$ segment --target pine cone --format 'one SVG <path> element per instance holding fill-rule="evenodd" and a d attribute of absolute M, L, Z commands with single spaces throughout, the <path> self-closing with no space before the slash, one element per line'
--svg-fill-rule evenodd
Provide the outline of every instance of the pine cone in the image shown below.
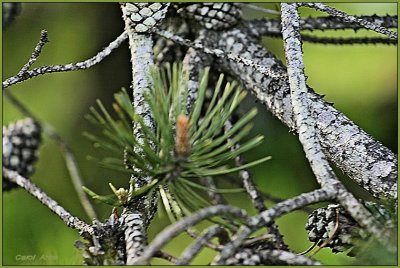
<path fill-rule="evenodd" d="M 26 177 L 32 174 L 34 170 L 33 164 L 37 159 L 39 154 L 38 150 L 41 140 L 41 129 L 38 123 L 29 117 L 10 124 L 6 127 L 3 127 L 3 167 L 17 172 L 22 176 Z M 3 178 L 3 192 L 19 186 Z"/>
<path fill-rule="evenodd" d="M 241 17 L 241 9 L 237 4 L 233 3 L 189 3 L 187 4 L 180 4 L 176 5 L 177 11 L 182 17 L 194 20 L 207 29 L 220 30 L 230 28 L 235 25 L 240 21 Z"/>
<path fill-rule="evenodd" d="M 128 18 L 130 23 L 129 27 L 134 30 L 138 33 L 151 33 L 156 29 L 156 25 L 163 20 L 168 10 L 170 3 L 121 3 L 123 14 L 123 18 Z"/>
<path fill-rule="evenodd" d="M 2 13 L 3 23 L 2 21 L 3 29 L 4 29 L 10 25 L 15 19 L 16 15 L 17 17 L 21 11 L 21 3 L 2 3 Z"/>
<path fill-rule="evenodd" d="M 354 246 L 354 240 L 359 239 L 366 238 L 366 234 L 354 220 L 347 214 L 345 210 L 338 205 L 330 205 L 326 208 L 319 208 L 313 211 L 309 217 L 305 229 L 309 231 L 308 237 L 311 242 L 315 242 L 319 241 L 318 245 L 321 245 L 333 235 L 336 223 L 337 211 L 339 214 L 339 224 L 336 233 L 330 242 L 326 246 L 331 248 L 334 253 L 346 251 Z"/>

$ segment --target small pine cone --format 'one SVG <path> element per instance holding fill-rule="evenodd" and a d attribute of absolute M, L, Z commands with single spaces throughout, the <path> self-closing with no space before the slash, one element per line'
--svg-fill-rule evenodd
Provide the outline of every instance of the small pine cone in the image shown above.
<path fill-rule="evenodd" d="M 331 248 L 334 253 L 342 252 L 354 247 L 354 243 L 355 239 L 361 239 L 366 238 L 366 234 L 354 220 L 351 216 L 347 214 L 345 210 L 338 205 L 330 205 L 326 208 L 319 208 L 313 211 L 309 218 L 305 228 L 309 231 L 308 237 L 311 242 L 315 242 L 319 241 L 318 245 L 322 245 L 334 232 L 337 220 L 337 211 L 339 214 L 339 224 L 336 233 L 330 242 L 326 246 Z"/>
<path fill-rule="evenodd" d="M 26 118 L 10 124 L 6 127 L 3 127 L 3 154 L 2 158 L 3 162 L 3 167 L 17 172 L 22 176 L 26 177 L 32 174 L 34 170 L 33 166 L 38 157 L 38 150 L 41 140 L 41 129 L 38 123 L 30 118 Z M 3 179 L 3 191 L 7 191 L 18 186 L 10 181 Z"/>
<path fill-rule="evenodd" d="M 155 26 L 163 20 L 168 10 L 170 3 L 121 3 L 121 6 L 123 13 L 124 20 L 129 19 L 129 28 L 134 29 L 138 33 L 150 33 L 157 29 Z"/>
<path fill-rule="evenodd" d="M 7 27 L 15 20 L 16 16 L 18 16 L 21 11 L 21 3 L 2 3 L 2 16 L 3 20 L 2 25 L 4 30 Z"/>
<path fill-rule="evenodd" d="M 217 30 L 221 30 L 230 28 L 237 24 L 241 19 L 241 10 L 239 6 L 235 3 L 189 3 L 187 4 L 180 4 L 176 5 L 177 11 L 182 17 L 193 20 L 197 21 L 201 25 L 207 29 Z"/>

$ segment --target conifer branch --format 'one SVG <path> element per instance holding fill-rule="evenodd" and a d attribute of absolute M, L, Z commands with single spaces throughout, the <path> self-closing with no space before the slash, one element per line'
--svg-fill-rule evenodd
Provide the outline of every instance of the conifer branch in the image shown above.
<path fill-rule="evenodd" d="M 173 238 L 180 234 L 188 228 L 195 225 L 203 220 L 216 216 L 227 215 L 233 215 L 233 216 L 248 222 L 249 218 L 245 211 L 237 208 L 225 205 L 219 205 L 215 206 L 211 206 L 200 210 L 186 217 L 167 227 L 154 238 L 150 245 L 146 248 L 141 257 L 137 259 L 134 265 L 144 265 L 148 264 L 150 260 L 154 255 L 158 251 Z"/>
<path fill-rule="evenodd" d="M 350 22 L 343 21 L 342 19 L 334 16 L 326 16 L 324 17 L 318 17 L 302 18 L 299 20 L 300 26 L 300 31 L 331 30 L 339 30 L 352 29 L 356 31 L 364 27 L 359 24 L 357 24 Z M 281 36 L 281 23 L 280 19 L 275 19 L 263 18 L 261 19 L 247 20 L 243 22 L 247 27 L 257 31 L 260 35 L 277 36 Z M 397 28 L 398 23 L 397 20 L 397 16 L 393 15 L 380 16 L 376 15 L 370 16 L 353 16 L 358 19 L 369 22 L 375 25 L 386 28 Z"/>
<path fill-rule="evenodd" d="M 346 14 L 346 13 L 341 11 L 322 3 L 309 3 L 305 2 L 303 3 L 299 3 L 299 6 L 304 6 L 312 8 L 327 13 L 332 16 L 340 18 L 342 21 L 350 23 L 358 24 L 367 29 L 386 35 L 392 39 L 396 39 L 397 41 L 397 33 L 379 25 L 364 19 L 350 15 Z"/>
<path fill-rule="evenodd" d="M 81 236 L 88 237 L 94 234 L 94 229 L 89 225 L 84 222 L 78 218 L 72 215 L 44 192 L 37 186 L 29 180 L 23 177 L 16 172 L 3 168 L 3 176 L 12 182 L 15 183 L 24 189 L 34 197 L 36 198 L 64 221 L 67 226 L 79 231 Z"/>
<path fill-rule="evenodd" d="M 357 183 L 376 197 L 382 198 L 397 199 L 397 156 L 382 144 L 374 139 L 331 105 L 324 101 L 321 96 L 315 93 L 308 85 L 306 97 L 312 102 L 311 111 L 312 117 L 316 119 L 317 136 L 329 160 L 331 161 Z M 254 94 L 256 98 L 293 131 L 297 132 L 298 130 L 293 119 L 293 112 L 289 92 L 290 92 L 286 69 L 276 57 L 258 44 L 258 38 L 248 32 L 248 28 L 238 27 L 220 34 L 209 32 L 207 42 L 203 45 L 217 48 L 228 53 L 234 52 L 240 57 L 247 58 L 259 65 L 264 64 L 265 68 L 270 69 L 273 74 L 281 74 L 274 77 L 255 72 L 251 66 L 247 67 L 239 62 L 225 59 L 217 62 L 228 72 L 241 80 L 246 88 Z M 250 55 L 248 51 L 253 51 Z"/>
<path fill-rule="evenodd" d="M 227 242 L 229 238 L 229 236 L 226 230 L 220 226 L 216 225 L 214 225 L 204 230 L 202 234 L 189 246 L 188 246 L 182 254 L 180 258 L 176 261 L 176 265 L 189 265 L 189 264 L 210 240 L 214 237 L 219 237 L 220 242 Z"/>
<path fill-rule="evenodd" d="M 99 63 L 107 57 L 112 51 L 120 46 L 128 37 L 126 33 L 124 32 L 112 42 L 104 49 L 91 58 L 81 62 L 58 65 L 44 66 L 28 70 L 40 54 L 42 48 L 45 43 L 43 40 L 47 40 L 47 34 L 44 35 L 45 39 L 39 41 L 31 59 L 24 66 L 18 74 L 9 78 L 2 82 L 3 90 L 10 86 L 27 80 L 37 76 L 55 72 L 63 72 L 79 70 L 87 69 Z"/>
<path fill-rule="evenodd" d="M 282 32 L 285 43 L 285 54 L 287 62 L 292 104 L 300 141 L 303 146 L 304 151 L 317 180 L 323 189 L 329 189 L 338 193 L 336 197 L 341 205 L 343 205 L 354 219 L 362 226 L 378 239 L 382 244 L 392 247 L 388 241 L 387 234 L 384 232 L 368 210 L 342 185 L 334 173 L 329 164 L 317 137 L 314 120 L 311 114 L 310 108 L 311 104 L 308 102 L 307 95 L 306 79 L 304 73 L 304 67 L 300 35 L 298 24 L 299 16 L 297 12 L 298 5 L 294 4 L 289 4 L 281 3 L 282 21 Z"/>

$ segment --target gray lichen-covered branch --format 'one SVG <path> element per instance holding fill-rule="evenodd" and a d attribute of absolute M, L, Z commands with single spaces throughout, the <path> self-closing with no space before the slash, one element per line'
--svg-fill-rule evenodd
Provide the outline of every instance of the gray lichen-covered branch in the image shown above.
<path fill-rule="evenodd" d="M 330 104 L 324 101 L 322 97 L 314 92 L 311 88 L 307 86 L 307 97 L 311 104 L 311 114 L 315 121 L 318 138 L 328 158 L 351 178 L 376 197 L 383 198 L 397 199 L 397 156 L 387 148 L 364 131 Z M 246 27 L 239 26 L 223 33 L 210 32 L 205 46 L 214 47 L 229 53 L 233 53 L 242 58 L 249 60 L 270 70 L 271 73 L 280 74 L 280 76 L 270 77 L 254 71 L 252 67 L 244 65 L 243 63 L 225 59 L 219 61 L 221 67 L 240 80 L 248 90 L 276 116 L 293 131 L 298 132 L 294 119 L 290 97 L 290 91 L 286 68 L 274 55 L 258 44 L 260 36 Z"/>
<path fill-rule="evenodd" d="M 61 65 L 56 65 L 38 67 L 31 70 L 25 67 L 30 67 L 34 61 L 30 63 L 32 59 L 36 59 L 38 57 L 45 42 L 47 42 L 47 34 L 45 34 L 46 39 L 40 40 L 33 54 L 34 57 L 24 66 L 18 74 L 9 78 L 2 82 L 3 90 L 7 88 L 12 85 L 22 82 L 37 76 L 55 72 L 62 72 L 80 70 L 87 69 L 97 64 L 106 58 L 112 51 L 120 46 L 127 38 L 127 34 L 124 32 L 112 42 L 108 46 L 91 58 L 80 62 Z M 44 36 L 42 33 L 42 37 Z"/>
<path fill-rule="evenodd" d="M 23 177 L 16 172 L 5 168 L 3 168 L 3 177 L 18 185 L 24 189 L 46 206 L 63 220 L 66 225 L 79 231 L 82 236 L 87 237 L 93 235 L 94 231 L 93 227 L 87 224 L 78 218 L 72 215 L 44 192 L 37 186 L 29 180 Z"/>
<path fill-rule="evenodd" d="M 349 29 L 358 30 L 364 27 L 360 25 L 344 21 L 339 18 L 334 16 L 327 16 L 323 17 L 319 17 L 301 18 L 299 22 L 301 31 L 328 30 L 342 30 Z M 251 28 L 256 30 L 259 34 L 264 35 L 281 35 L 281 21 L 278 19 L 273 19 L 264 18 L 260 19 L 250 20 L 244 22 L 247 26 Z M 366 21 L 378 26 L 386 28 L 397 28 L 398 23 L 397 16 L 389 15 L 383 16 L 373 15 L 371 16 L 357 16 L 356 18 Z"/>

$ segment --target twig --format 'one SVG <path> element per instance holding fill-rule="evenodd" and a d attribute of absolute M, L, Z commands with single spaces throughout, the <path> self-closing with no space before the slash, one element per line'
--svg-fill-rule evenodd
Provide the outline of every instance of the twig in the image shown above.
<path fill-rule="evenodd" d="M 330 192 L 322 189 L 318 189 L 311 192 L 305 193 L 277 204 L 271 208 L 251 218 L 251 224 L 247 226 L 242 226 L 232 238 L 231 242 L 225 245 L 225 246 L 219 255 L 213 260 L 212 264 L 217 265 L 223 265 L 227 259 L 231 257 L 243 243 L 244 240 L 254 231 L 259 228 L 264 224 L 270 224 L 273 220 L 282 215 L 298 209 L 305 206 L 316 203 L 330 200 L 335 197 L 335 192 Z"/>
<path fill-rule="evenodd" d="M 303 266 L 319 265 L 323 265 L 321 262 L 313 260 L 311 258 L 293 253 L 288 251 L 280 250 L 263 250 L 259 252 L 262 259 L 268 260 L 274 262 L 281 263 L 285 265 L 299 265 Z"/>
<path fill-rule="evenodd" d="M 358 24 L 353 23 L 344 21 L 337 17 L 331 16 L 325 16 L 327 17 L 301 18 L 300 21 L 300 31 L 329 30 L 340 30 L 351 29 L 356 30 L 364 28 Z M 264 35 L 281 36 L 281 23 L 280 19 L 271 19 L 264 18 L 260 19 L 255 19 L 242 22 L 249 28 L 256 30 L 259 34 Z M 356 16 L 356 18 L 369 22 L 382 27 L 389 28 L 397 28 L 397 16 L 388 15 L 382 16 L 373 15 L 371 16 Z"/>
<path fill-rule="evenodd" d="M 185 39 L 172 33 L 167 31 L 160 30 L 156 33 L 163 37 L 173 41 L 179 44 L 201 50 L 205 53 L 216 57 L 222 59 L 227 59 L 243 65 L 250 67 L 259 72 L 267 75 L 271 77 L 277 78 L 281 75 L 279 73 L 275 73 L 265 66 L 253 62 L 252 60 L 241 57 L 237 54 L 226 52 L 220 49 L 214 49 L 204 45 L 200 43 L 190 41 L 189 39 Z"/>
<path fill-rule="evenodd" d="M 190 227 L 205 219 L 215 216 L 230 214 L 238 218 L 243 219 L 248 222 L 249 218 L 246 212 L 238 208 L 233 207 L 225 205 L 216 205 L 218 206 L 213 206 L 202 209 L 196 212 L 165 228 L 162 232 L 158 234 L 152 242 L 146 249 L 143 253 L 141 257 L 136 260 L 135 265 L 144 265 L 148 264 L 150 260 L 154 255 L 158 251 L 167 243 L 171 241 L 171 239 L 178 235 L 185 230 Z"/>
<path fill-rule="evenodd" d="M 63 220 L 66 225 L 70 227 L 79 231 L 81 235 L 87 237 L 93 235 L 94 231 L 93 227 L 87 224 L 78 218 L 72 215 L 44 192 L 42 190 L 29 180 L 23 177 L 16 172 L 3 168 L 3 176 L 10 180 L 12 182 L 17 184 L 28 192 L 46 206 Z"/>
<path fill-rule="evenodd" d="M 251 178 L 250 172 L 246 169 L 239 171 L 239 175 L 242 180 L 244 188 L 245 188 L 252 203 L 259 213 L 266 210 L 264 203 L 262 198 L 258 192 Z M 275 236 L 277 247 L 280 249 L 288 249 L 287 245 L 284 243 L 283 238 L 279 231 L 278 227 L 275 223 L 271 223 L 268 228 L 270 233 Z M 244 156 L 239 156 L 235 158 L 235 163 L 237 166 L 241 166 L 245 164 Z M 231 120 L 228 120 L 225 125 L 225 132 L 229 131 L 232 127 L 232 123 Z M 235 144 L 231 150 L 240 148 L 240 144 Z"/>
<path fill-rule="evenodd" d="M 178 259 L 174 256 L 166 252 L 162 251 L 158 251 L 154 256 L 154 257 L 163 259 L 167 261 L 172 263 L 172 264 L 176 265 Z"/>
<path fill-rule="evenodd" d="M 221 226 L 216 225 L 208 228 L 188 247 L 186 249 L 182 254 L 180 258 L 176 261 L 176 265 L 188 265 L 195 257 L 200 251 L 212 238 L 216 236 L 220 237 L 221 242 L 225 243 L 229 240 L 229 236 L 226 230 L 221 227 Z"/>
<path fill-rule="evenodd" d="M 49 42 L 48 37 L 47 31 L 42 29 L 40 39 L 34 50 L 34 51 L 31 56 L 27 63 L 24 65 L 18 73 L 17 76 L 21 76 L 24 75 L 25 72 L 29 70 L 29 69 L 36 61 L 40 54 L 42 50 L 42 49 L 47 42 Z"/>
<path fill-rule="evenodd" d="M 243 3 L 239 3 L 239 7 L 240 6 L 251 9 L 258 11 L 264 12 L 264 13 L 276 15 L 280 15 L 280 12 L 275 10 L 269 9 L 254 5 L 254 4 Z"/>
<path fill-rule="evenodd" d="M 319 37 L 307 35 L 301 35 L 302 40 L 307 42 L 314 43 L 324 44 L 343 45 L 366 44 L 364 45 L 371 44 L 378 44 L 393 45 L 397 45 L 397 40 L 392 39 L 388 38 L 370 37 L 361 37 L 351 38 L 329 37 Z"/>
<path fill-rule="evenodd" d="M 205 177 L 200 178 L 200 182 L 204 185 L 210 189 L 210 191 L 207 191 L 207 194 L 211 201 L 213 205 L 226 205 L 227 203 L 226 201 L 220 193 L 216 192 L 217 188 L 216 186 L 213 178 L 209 176 Z"/>
<path fill-rule="evenodd" d="M 4 91 L 3 94 L 12 104 L 26 116 L 32 118 L 42 126 L 44 133 L 50 137 L 58 145 L 61 150 L 64 157 L 67 169 L 70 175 L 70 177 L 81 204 L 90 219 L 97 219 L 97 216 L 93 206 L 85 193 L 82 188 L 83 184 L 83 180 L 78 167 L 78 164 L 73 153 L 71 149 L 68 145 L 63 139 L 55 130 L 52 126 L 47 123 L 43 122 L 36 117 L 32 112 L 13 95 L 8 91 Z"/>
<path fill-rule="evenodd" d="M 344 21 L 350 23 L 355 23 L 360 25 L 367 29 L 386 35 L 393 39 L 397 39 L 397 33 L 389 30 L 384 27 L 378 25 L 363 19 L 353 16 L 347 14 L 332 7 L 330 7 L 322 3 L 311 3 L 303 2 L 305 3 L 300 3 L 299 5 L 308 7 L 316 9 L 324 12 L 329 14 L 330 15 L 340 18 Z"/>
<path fill-rule="evenodd" d="M 87 60 L 75 63 L 71 63 L 63 65 L 58 65 L 44 66 L 33 69 L 20 74 L 9 78 L 2 82 L 3 90 L 10 86 L 37 76 L 55 72 L 60 72 L 73 71 L 78 70 L 87 69 L 97 64 L 106 58 L 112 51 L 120 46 L 127 38 L 127 34 L 124 32 L 112 42 L 108 46 L 91 58 L 87 59 Z"/>

